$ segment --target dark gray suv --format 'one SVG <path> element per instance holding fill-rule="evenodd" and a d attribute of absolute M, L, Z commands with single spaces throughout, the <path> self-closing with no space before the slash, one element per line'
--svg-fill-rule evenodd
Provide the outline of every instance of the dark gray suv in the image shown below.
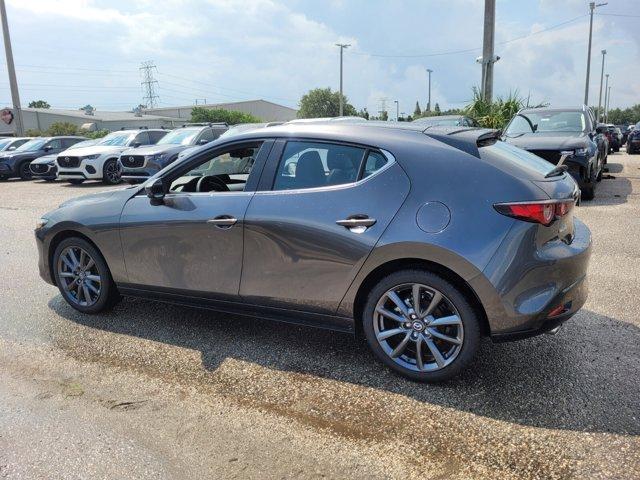
<path fill-rule="evenodd" d="M 142 185 L 73 199 L 43 216 L 36 230 L 40 274 L 45 281 L 56 285 L 67 302 L 82 313 L 98 313 L 114 305 L 123 294 L 362 334 L 376 356 L 392 369 L 415 380 L 434 381 L 450 378 L 470 362 L 484 334 L 497 341 L 517 339 L 555 330 L 582 307 L 587 295 L 586 271 L 591 249 L 591 232 L 573 213 L 580 190 L 565 170 L 499 140 L 496 131 L 462 128 L 424 130 L 417 125 L 392 126 L 313 123 L 262 128 L 208 144 L 168 167 Z"/>
<path fill-rule="evenodd" d="M 129 183 L 139 183 L 146 180 L 160 170 L 178 159 L 179 154 L 193 147 L 206 144 L 215 140 L 228 130 L 228 125 L 224 123 L 216 124 L 209 123 L 205 124 L 192 124 L 173 130 L 163 137 L 154 145 L 125 150 L 119 157 L 119 165 L 122 180 Z"/>

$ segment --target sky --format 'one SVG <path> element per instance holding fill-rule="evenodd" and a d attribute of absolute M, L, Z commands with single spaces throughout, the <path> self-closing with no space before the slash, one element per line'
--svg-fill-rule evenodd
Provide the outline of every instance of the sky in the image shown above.
<path fill-rule="evenodd" d="M 431 96 L 442 109 L 463 107 L 472 96 L 472 88 L 480 84 L 480 67 L 474 59 L 481 55 L 484 0 L 220 0 L 7 0 L 8 16 L 22 104 L 41 98 L 58 108 L 77 108 L 89 104 L 100 110 L 128 110 L 142 102 L 140 63 L 153 60 L 159 106 L 189 105 L 195 102 L 219 103 L 260 98 L 296 108 L 301 96 L 314 87 L 339 87 L 339 42 L 352 45 L 344 52 L 344 92 L 357 109 L 365 107 L 374 114 L 381 108 L 382 98 L 393 118 L 397 99 L 400 112 L 413 113 L 416 100 L 425 108 L 427 100 L 427 68 L 433 69 Z M 584 95 L 589 17 L 588 0 L 496 0 L 496 54 L 502 58 L 495 64 L 494 95 L 505 95 L 516 90 L 532 103 L 547 102 L 553 105 L 581 105 Z M 640 0 L 611 0 L 594 15 L 590 92 L 590 104 L 597 106 L 603 48 L 607 50 L 605 72 L 610 74 L 611 107 L 626 107 L 640 102 Z M 0 104 L 11 104 L 5 58 L 0 59 Z"/>

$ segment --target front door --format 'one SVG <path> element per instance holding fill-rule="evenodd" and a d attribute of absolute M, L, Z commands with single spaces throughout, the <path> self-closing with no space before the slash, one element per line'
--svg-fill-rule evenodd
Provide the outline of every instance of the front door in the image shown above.
<path fill-rule="evenodd" d="M 129 283 L 133 286 L 159 288 L 180 293 L 225 298 L 237 297 L 241 272 L 243 248 L 243 220 L 252 196 L 259 168 L 268 154 L 269 143 L 253 142 L 216 148 L 170 170 L 163 178 L 167 195 L 160 201 L 150 200 L 143 191 L 126 202 L 121 217 L 121 239 Z"/>
<path fill-rule="evenodd" d="M 311 141 L 289 141 L 274 147 L 262 178 L 267 179 L 271 170 L 271 182 L 255 194 L 245 214 L 245 250 L 240 294 L 243 300 L 260 305 L 276 306 L 328 314 L 334 313 L 358 271 L 408 194 L 410 183 L 404 172 L 388 152 L 359 146 Z"/>

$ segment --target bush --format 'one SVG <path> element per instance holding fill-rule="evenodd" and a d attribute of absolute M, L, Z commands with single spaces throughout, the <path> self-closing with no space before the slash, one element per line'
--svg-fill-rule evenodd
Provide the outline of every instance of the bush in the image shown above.
<path fill-rule="evenodd" d="M 525 106 L 525 102 L 519 95 L 517 91 L 509 93 L 506 98 L 498 97 L 492 102 L 486 101 L 480 93 L 478 88 L 473 87 L 473 101 L 463 110 L 465 114 L 475 119 L 481 127 L 497 129 L 502 129 L 520 109 Z"/>
<path fill-rule="evenodd" d="M 78 126 L 72 123 L 66 122 L 54 122 L 46 131 L 47 136 L 56 136 L 77 135 L 79 131 Z"/>
<path fill-rule="evenodd" d="M 247 113 L 222 109 L 209 109 L 202 107 L 193 107 L 191 117 L 191 122 L 195 123 L 218 122 L 225 122 L 230 125 L 246 123 L 259 123 L 263 121 L 254 115 Z"/>
<path fill-rule="evenodd" d="M 81 130 L 79 131 L 79 135 L 83 136 L 89 139 L 98 139 L 103 137 L 110 133 L 109 130 L 103 129 L 102 130 L 92 131 L 87 131 Z"/>

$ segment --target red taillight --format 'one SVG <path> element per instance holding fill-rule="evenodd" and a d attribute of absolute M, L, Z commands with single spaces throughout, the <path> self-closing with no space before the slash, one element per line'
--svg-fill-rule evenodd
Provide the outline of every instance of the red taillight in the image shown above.
<path fill-rule="evenodd" d="M 547 226 L 551 224 L 557 217 L 561 217 L 567 214 L 572 208 L 574 204 L 573 200 L 569 201 L 549 202 L 513 203 L 503 203 L 494 205 L 494 207 L 499 213 L 522 220 L 541 224 Z"/>

